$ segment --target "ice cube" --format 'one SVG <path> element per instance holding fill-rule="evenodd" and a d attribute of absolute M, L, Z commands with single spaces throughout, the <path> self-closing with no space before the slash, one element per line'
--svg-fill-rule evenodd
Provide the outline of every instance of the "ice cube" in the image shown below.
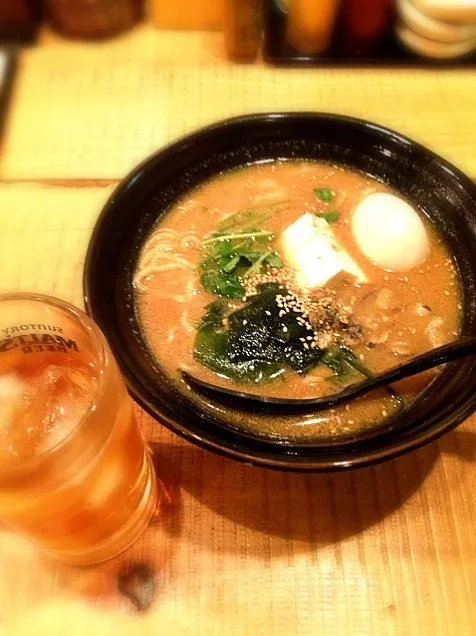
<path fill-rule="evenodd" d="M 15 374 L 0 374 L 0 454 L 23 459 L 49 451 L 68 436 L 91 406 L 95 390 L 95 379 L 90 370 L 82 367 L 73 368 L 50 365 L 29 379 L 28 383 L 22 381 L 21 377 Z"/>
<path fill-rule="evenodd" d="M 18 453 L 14 443 L 14 427 L 17 416 L 21 412 L 24 407 L 24 396 L 28 387 L 17 375 L 13 374 L 5 374 L 0 376 L 0 454 L 15 457 Z"/>
<path fill-rule="evenodd" d="M 53 396 L 53 383 L 42 374 L 36 379 L 31 379 L 29 383 L 24 385 L 21 400 L 15 409 L 9 431 L 10 444 L 16 456 L 26 459 L 37 453 L 39 444 L 45 434 Z"/>
<path fill-rule="evenodd" d="M 84 403 L 86 401 L 89 403 L 95 390 L 95 379 L 91 374 L 91 370 L 84 367 L 62 367 L 55 365 L 49 365 L 45 370 L 45 375 L 48 381 L 53 383 L 55 395 L 58 397 L 66 393 L 80 400 Z"/>
<path fill-rule="evenodd" d="M 0 376 L 0 426 L 4 428 L 10 425 L 12 419 L 16 411 L 22 408 L 24 399 L 24 394 L 28 387 L 14 374 L 9 374 Z"/>
<path fill-rule="evenodd" d="M 13 373 L 0 375 L 0 400 L 9 402 L 14 401 L 21 397 L 27 388 L 27 385 L 21 380 L 19 376 Z"/>
<path fill-rule="evenodd" d="M 95 389 L 95 380 L 90 373 L 90 369 L 80 368 L 61 367 L 54 365 L 49 365 L 45 371 L 44 382 L 52 388 L 47 412 L 44 416 L 42 426 L 45 433 L 39 447 L 40 452 L 45 452 L 62 442 L 74 429 L 91 407 Z"/>

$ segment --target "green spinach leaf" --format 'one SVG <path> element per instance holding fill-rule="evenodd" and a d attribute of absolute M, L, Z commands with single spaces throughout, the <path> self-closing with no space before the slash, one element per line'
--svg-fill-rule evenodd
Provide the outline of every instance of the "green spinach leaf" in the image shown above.
<path fill-rule="evenodd" d="M 202 271 L 200 278 L 200 282 L 205 289 L 216 295 L 231 298 L 241 298 L 244 294 L 244 288 L 238 276 L 231 272 L 226 272 L 220 269 L 214 261 L 207 261 L 201 265 Z"/>
<path fill-rule="evenodd" d="M 368 378 L 374 377 L 374 373 L 364 365 L 351 349 L 342 345 L 329 348 L 322 357 L 321 362 L 333 370 L 335 375 L 335 381 L 339 384 L 347 384 L 352 376 L 359 375 Z M 395 402 L 397 407 L 397 413 L 402 411 L 405 405 L 404 400 L 396 390 L 389 386 L 384 389 Z"/>
<path fill-rule="evenodd" d="M 231 272 L 235 269 L 238 264 L 240 260 L 240 256 L 236 254 L 234 255 L 230 255 L 228 258 L 227 262 L 222 263 L 222 261 L 220 261 L 221 265 L 221 269 L 226 273 L 230 273 Z"/>
<path fill-rule="evenodd" d="M 357 373 L 362 375 L 366 375 L 356 367 L 358 366 L 364 369 L 364 364 L 357 365 L 357 358 L 351 350 L 343 346 L 335 345 L 326 350 L 325 354 L 322 356 L 321 363 L 325 365 L 334 372 L 334 381 L 340 384 L 345 384 Z"/>
<path fill-rule="evenodd" d="M 266 264 L 274 268 L 281 268 L 284 266 L 283 262 L 281 258 L 277 252 L 271 252 L 267 258 L 266 259 Z"/>
<path fill-rule="evenodd" d="M 278 254 L 270 248 L 270 242 L 273 237 L 272 232 L 252 228 L 245 231 L 235 231 L 231 233 L 216 233 L 201 245 L 205 256 L 204 260 L 200 264 L 201 275 L 200 279 L 202 286 L 208 291 L 216 295 L 231 298 L 241 298 L 244 294 L 243 279 L 259 272 L 261 268 L 266 266 L 281 267 L 282 262 Z"/>

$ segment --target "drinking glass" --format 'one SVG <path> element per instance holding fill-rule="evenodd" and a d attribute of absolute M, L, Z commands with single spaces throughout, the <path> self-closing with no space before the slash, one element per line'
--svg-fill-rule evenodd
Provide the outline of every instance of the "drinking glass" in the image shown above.
<path fill-rule="evenodd" d="M 145 529 L 155 509 L 157 494 L 157 484 L 150 455 L 133 413 L 132 402 L 105 338 L 91 319 L 76 307 L 52 297 L 25 293 L 0 295 L 0 517 L 10 526 L 28 537 L 44 551 L 67 563 L 84 565 L 104 561 L 124 551 Z"/>

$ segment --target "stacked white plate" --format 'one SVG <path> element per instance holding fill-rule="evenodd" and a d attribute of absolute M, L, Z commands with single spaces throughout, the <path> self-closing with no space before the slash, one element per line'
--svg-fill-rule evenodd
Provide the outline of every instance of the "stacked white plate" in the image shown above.
<path fill-rule="evenodd" d="M 454 59 L 468 55 L 476 50 L 476 0 L 397 0 L 399 19 L 397 34 L 401 42 L 410 50 L 422 56 L 443 59 Z"/>

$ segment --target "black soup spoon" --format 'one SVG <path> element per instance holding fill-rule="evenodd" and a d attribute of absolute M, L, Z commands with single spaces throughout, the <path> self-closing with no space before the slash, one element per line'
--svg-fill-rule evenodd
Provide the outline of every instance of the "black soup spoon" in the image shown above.
<path fill-rule="evenodd" d="M 331 395 L 315 398 L 296 399 L 269 397 L 217 386 L 201 380 L 186 371 L 181 371 L 182 377 L 189 387 L 199 393 L 233 407 L 254 412 L 265 411 L 294 413 L 327 409 L 358 397 L 378 388 L 386 387 L 391 383 L 408 378 L 441 365 L 455 361 L 476 354 L 476 337 L 470 336 L 434 349 L 428 352 L 415 357 L 408 361 L 360 382 L 351 385 L 339 392 Z"/>

